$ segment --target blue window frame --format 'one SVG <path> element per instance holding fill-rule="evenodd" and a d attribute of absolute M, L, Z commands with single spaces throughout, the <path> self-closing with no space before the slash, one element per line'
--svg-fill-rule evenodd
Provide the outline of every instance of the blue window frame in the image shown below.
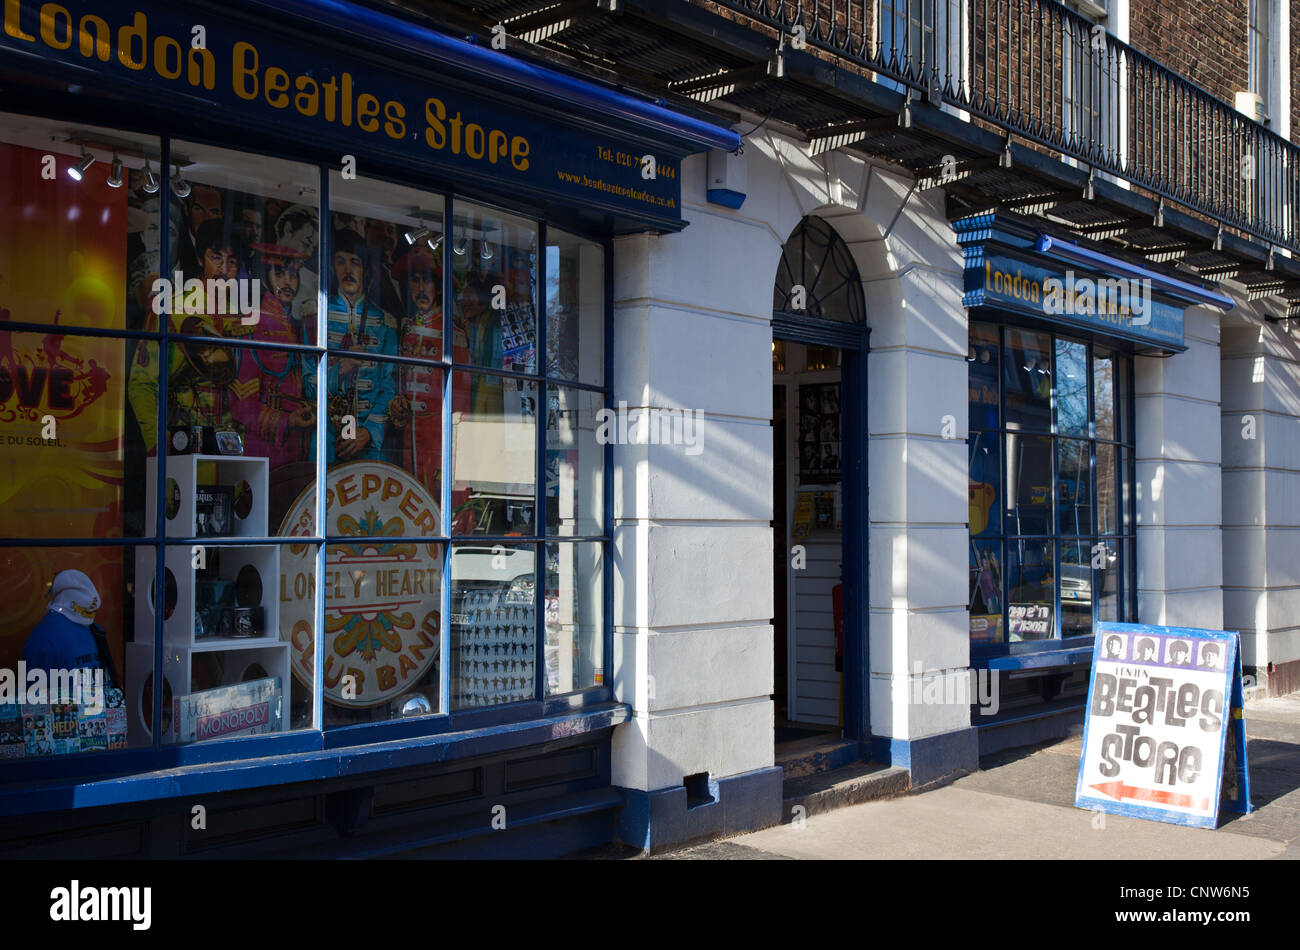
<path fill-rule="evenodd" d="M 1133 367 L 1131 355 L 1106 343 L 1024 326 L 972 320 L 969 329 L 969 581 L 971 650 L 973 659 L 1058 648 L 1091 639 L 1095 620 L 1136 621 L 1136 611 Z"/>
<path fill-rule="evenodd" d="M 304 433 L 312 471 L 298 500 L 310 516 L 291 544 L 269 524 L 234 537 L 168 530 L 171 490 L 152 490 L 152 510 L 145 510 L 142 481 L 165 487 L 187 468 L 194 483 L 193 464 L 238 470 L 242 459 L 199 461 L 160 450 L 147 459 L 142 444 L 126 450 L 137 452 L 121 488 L 141 513 L 139 520 L 125 519 L 121 537 L 78 533 L 51 531 L 48 537 L 7 531 L 4 509 L 0 504 L 0 553 L 26 552 L 28 561 L 48 551 L 47 566 L 91 556 L 111 559 L 120 553 L 124 578 L 163 577 L 165 582 L 140 584 L 133 595 L 123 594 L 122 653 L 140 654 L 145 665 L 147 708 L 127 710 L 147 718 L 146 740 L 131 748 L 73 755 L 25 755 L 0 765 L 0 785 L 11 781 L 58 780 L 89 773 L 127 773 L 253 757 L 285 755 L 380 742 L 436 736 L 450 732 L 521 721 L 607 703 L 611 695 L 604 675 L 612 663 L 610 556 L 612 447 L 598 444 L 593 436 L 595 411 L 610 406 L 610 350 L 612 294 L 612 248 L 607 235 L 587 233 L 581 226 L 561 228 L 535 212 L 530 217 L 469 199 L 448 188 L 423 187 L 419 189 L 441 212 L 443 239 L 415 235 L 412 246 L 424 240 L 434 260 L 440 255 L 441 339 L 454 342 L 437 354 L 404 352 L 398 344 L 360 355 L 346 338 L 331 342 L 327 276 L 332 266 L 337 242 L 333 219 L 340 180 L 323 162 L 296 164 L 309 172 L 317 191 L 312 199 L 306 187 L 291 204 L 308 208 L 314 200 L 318 237 L 314 254 L 301 260 L 303 266 L 314 262 L 317 281 L 315 328 L 305 316 L 298 341 L 233 338 L 212 327 L 174 327 L 172 320 L 161 319 L 153 326 L 127 320 L 82 326 L 26 318 L 26 311 L 13 315 L 3 332 L 6 353 L 11 363 L 18 334 L 62 342 L 65 356 L 83 341 L 118 350 L 125 378 L 131 355 L 147 353 L 155 368 L 152 388 L 146 387 L 155 414 L 142 425 L 151 426 L 160 447 L 176 423 L 174 402 L 169 406 L 169 389 L 177 359 L 194 361 L 193 353 L 206 349 L 217 364 L 232 358 L 240 366 L 251 357 L 264 380 L 293 364 L 304 382 L 300 397 L 317 421 Z M 443 516 L 421 533 L 382 534 L 382 544 L 368 539 L 361 555 L 382 557 L 410 544 L 425 547 L 441 573 L 436 598 L 426 600 L 437 605 L 437 667 L 422 678 L 423 701 L 370 721 L 333 722 L 325 693 L 326 669 L 309 658 L 325 655 L 327 639 L 338 635 L 335 629 L 326 630 L 326 619 L 337 619 L 341 610 L 331 610 L 328 579 L 332 548 L 359 544 L 356 533 L 339 531 L 328 519 L 329 492 L 317 490 L 331 478 L 331 415 L 339 428 L 342 416 L 357 416 L 355 388 L 351 395 L 353 412 L 331 412 L 331 400 L 340 396 L 338 379 L 345 370 L 360 374 L 358 363 L 375 377 L 371 391 L 382 391 L 384 377 L 395 386 L 389 399 L 414 378 L 427 394 L 435 384 L 441 386 L 442 408 L 436 429 L 440 442 L 429 455 L 435 455 L 440 476 L 426 486 Z M 171 697 L 151 683 L 167 679 L 168 663 L 175 661 L 166 622 L 181 606 L 193 610 L 197 598 L 188 576 L 175 580 L 175 555 L 188 559 L 198 546 L 207 554 L 241 557 L 244 553 L 266 567 L 295 547 L 313 598 L 302 619 L 310 629 L 310 654 L 303 638 L 303 683 L 291 676 L 281 675 L 282 714 L 285 732 L 183 743 L 164 742 Z M 56 126 L 72 131 L 77 143 L 56 145 L 59 181 L 81 152 L 93 155 L 107 172 L 119 174 L 113 160 L 125 160 L 128 192 L 141 189 L 147 167 L 159 180 L 157 207 L 147 226 L 157 226 L 156 260 L 171 261 L 182 239 L 195 237 L 180 230 L 191 222 L 178 220 L 179 207 L 168 196 L 171 173 L 181 182 L 172 194 L 212 183 L 211 172 L 194 160 L 194 154 L 231 155 L 239 143 L 175 142 L 165 132 L 142 136 L 115 130 L 91 130 L 71 123 L 0 116 L 0 149 L 22 139 L 20 135 L 6 135 L 6 126 Z M 528 477 L 503 480 L 518 490 L 493 498 L 492 485 L 480 489 L 472 476 L 463 490 L 454 487 L 457 437 L 465 444 L 473 443 L 472 408 L 457 404 L 461 380 L 481 383 L 485 418 L 500 417 L 502 400 L 491 398 L 507 390 L 520 417 L 532 416 L 531 426 L 516 421 L 517 432 L 527 432 L 531 467 Z M 467 295 L 466 268 L 456 266 L 458 257 L 485 263 L 493 257 L 513 257 L 519 288 L 507 288 L 507 299 L 514 289 L 531 294 L 531 319 L 526 326 L 509 325 L 509 306 L 497 309 L 490 297 L 497 284 L 479 282 L 474 292 L 486 291 L 486 308 L 477 313 L 501 313 L 488 345 L 493 354 L 513 351 L 516 358 L 531 348 L 533 357 L 500 362 L 478 359 L 454 345 L 462 330 L 456 303 Z M 521 634 L 486 645 L 515 647 L 509 654 L 493 654 L 493 675 L 500 681 L 513 674 L 512 688 L 477 689 L 476 702 L 454 702 L 453 643 L 463 647 L 465 638 L 457 628 L 475 611 L 487 619 L 483 626 L 495 631 L 510 626 Z M 484 221 L 519 221 L 532 238 L 531 246 L 507 245 Z M 508 552 L 526 554 L 506 583 L 495 582 L 493 560 L 511 561 Z M 225 189 L 224 217 L 235 224 L 233 211 L 245 212 L 240 192 L 232 186 Z M 264 240 L 244 243 L 245 252 L 256 242 L 263 258 L 296 259 L 284 249 Z M 125 432 L 134 411 L 123 396 L 123 432 L 107 432 L 108 438 L 130 443 L 134 433 Z M 239 152 L 251 168 L 266 164 L 270 156 L 247 150 Z M 462 510 L 478 504 L 477 517 L 457 521 L 451 509 L 458 503 Z M 263 662 L 238 672 L 245 679 L 273 671 Z M 372 443 L 395 430 L 389 418 L 383 431 L 377 422 L 370 430 Z M 407 217 L 413 233 L 426 223 L 418 206 Z M 216 388 L 236 382 L 211 371 L 205 380 Z M 426 438 L 410 438 L 411 457 L 420 456 Z M 452 579 L 472 576 L 473 582 L 453 591 Z M 277 444 L 269 429 L 263 442 L 271 453 Z M 283 617 L 276 637 L 266 630 L 266 640 L 284 638 Z M 126 611 L 136 612 L 131 632 L 126 629 Z M 252 273 L 235 260 L 231 274 Z M 282 596 L 294 587 L 291 579 L 286 590 L 283 572 L 279 578 Z M 126 639 L 148 627 L 150 639 Z M 405 308 L 396 326 L 387 327 L 397 333 L 408 314 Z M 187 662 L 200 654 L 222 650 L 192 650 Z M 389 325 L 380 314 L 370 327 Z M 276 591 L 268 590 L 262 601 L 275 600 Z M 273 184 L 307 186 L 304 180 Z M 9 653 L 20 654 L 23 645 L 20 641 Z M 411 691 L 399 691 L 394 699 L 404 699 Z M 220 582 L 235 586 L 235 579 L 222 577 Z M 49 582 L 49 576 L 32 579 L 32 583 Z M 10 640 L 26 634 L 10 630 Z M 161 723 L 165 728 L 153 731 L 151 723 Z M 198 644 L 191 630 L 189 646 Z M 481 268 L 478 276 L 492 276 Z"/>

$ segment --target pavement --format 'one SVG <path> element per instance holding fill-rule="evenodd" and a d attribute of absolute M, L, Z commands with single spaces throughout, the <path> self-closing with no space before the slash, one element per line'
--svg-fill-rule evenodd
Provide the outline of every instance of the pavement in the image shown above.
<path fill-rule="evenodd" d="M 1081 752 L 1081 731 L 1055 743 L 1000 753 L 982 761 L 980 770 L 942 787 L 810 816 L 806 820 L 652 856 L 651 860 L 924 859 L 1300 859 L 1300 693 L 1284 697 L 1248 701 L 1245 710 L 1249 772 L 1254 810 L 1250 815 L 1222 814 L 1217 830 L 1194 829 L 1166 823 L 1090 812 L 1073 806 L 1077 770 Z"/>

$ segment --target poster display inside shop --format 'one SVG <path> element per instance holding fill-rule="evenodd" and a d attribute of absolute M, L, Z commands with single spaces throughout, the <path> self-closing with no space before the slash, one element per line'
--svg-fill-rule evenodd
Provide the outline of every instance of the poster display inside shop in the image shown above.
<path fill-rule="evenodd" d="M 970 633 L 973 642 L 1000 643 L 1004 641 L 1002 588 L 1001 542 L 979 542 L 973 539 L 969 542 L 970 548 L 970 599 L 968 608 L 970 612 Z"/>
<path fill-rule="evenodd" d="M 800 476 L 806 482 L 839 480 L 841 466 L 840 383 L 799 385 L 799 442 Z"/>
<path fill-rule="evenodd" d="M 157 239 L 142 244 L 131 266 L 132 328 L 156 333 L 165 319 L 173 336 L 166 367 L 166 431 L 158 433 L 155 410 L 162 368 L 157 348 L 138 350 L 130 366 L 127 393 L 133 420 L 145 452 L 153 456 L 161 442 L 167 454 L 242 455 L 269 460 L 269 519 L 276 522 L 294 496 L 315 477 L 311 457 L 316 431 L 314 400 L 306 385 L 315 375 L 314 358 L 298 351 L 235 344 L 315 345 L 319 216 L 311 197 L 298 188 L 287 194 L 280 186 L 294 176 L 313 183 L 315 172 L 285 163 L 259 184 L 227 184 L 245 160 L 239 153 L 210 148 L 191 153 L 204 159 L 202 171 L 190 172 L 188 195 L 171 198 L 170 260 L 159 262 Z M 141 212 L 147 218 L 157 214 L 157 196 L 149 197 L 139 176 L 132 176 L 130 193 L 145 198 Z M 224 512 L 226 486 L 212 484 L 207 500 L 214 506 L 204 522 Z M 238 287 L 237 295 L 224 296 L 223 286 Z M 226 533 L 218 527 L 206 533 L 216 536 Z"/>
<path fill-rule="evenodd" d="M 326 534 L 350 536 L 350 542 L 327 544 L 325 575 L 325 649 L 323 670 L 327 726 L 369 720 L 369 710 L 400 699 L 404 714 L 437 712 L 440 708 L 438 660 L 441 633 L 442 545 L 404 540 L 440 533 L 438 505 L 420 483 L 401 469 L 380 461 L 358 460 L 332 468 L 326 487 Z M 290 642 L 292 674 L 306 690 L 312 686 L 315 668 L 313 624 L 317 603 L 315 545 L 301 544 L 288 547 L 281 565 L 281 634 Z M 314 489 L 297 498 L 281 529 L 281 535 L 308 536 L 316 535 Z"/>
<path fill-rule="evenodd" d="M 1237 634 L 1223 631 L 1102 622 L 1097 627 L 1075 803 L 1080 807 L 1204 828 L 1215 828 L 1221 801 L 1235 811 L 1250 812 L 1240 661 Z"/>
<path fill-rule="evenodd" d="M 5 536 L 23 538 L 121 538 L 141 533 L 142 525 L 130 510 L 130 447 L 125 436 L 127 342 L 68 334 L 62 328 L 124 329 L 129 319 L 128 259 L 141 242 L 137 199 L 99 179 L 76 183 L 65 172 L 75 161 L 28 142 L 0 141 L 0 212 L 17 224 L 0 234 L 0 513 Z M 7 580 L 4 610 L 0 614 L 0 758 L 26 758 L 125 748 L 120 672 L 130 608 L 123 593 L 130 580 L 119 546 L 15 547 L 0 549 L 0 568 Z M 14 332 L 5 327 L 18 323 L 42 323 L 57 328 L 46 332 Z"/>

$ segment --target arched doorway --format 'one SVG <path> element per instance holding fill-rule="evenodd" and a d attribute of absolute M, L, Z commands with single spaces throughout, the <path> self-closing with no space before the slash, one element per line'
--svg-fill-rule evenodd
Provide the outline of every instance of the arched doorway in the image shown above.
<path fill-rule="evenodd" d="M 773 315 L 774 535 L 774 695 L 777 750 L 826 749 L 826 741 L 838 742 L 836 756 L 865 751 L 868 729 L 866 630 L 867 626 L 866 377 L 868 334 L 865 296 L 852 251 L 832 226 L 812 214 L 802 219 L 786 240 L 774 283 Z"/>

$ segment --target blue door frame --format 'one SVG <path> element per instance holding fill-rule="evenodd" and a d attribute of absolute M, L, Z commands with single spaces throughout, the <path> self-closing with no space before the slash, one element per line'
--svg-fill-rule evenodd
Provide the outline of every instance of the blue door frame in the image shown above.
<path fill-rule="evenodd" d="M 844 640 L 843 682 L 845 738 L 859 742 L 863 758 L 868 756 L 870 732 L 868 621 L 869 617 L 869 527 L 868 514 L 867 363 L 869 331 L 867 327 L 830 322 L 805 315 L 776 312 L 773 316 L 773 338 L 809 345 L 832 346 L 842 350 L 841 383 L 841 476 L 844 500 L 842 522 L 842 567 Z"/>

